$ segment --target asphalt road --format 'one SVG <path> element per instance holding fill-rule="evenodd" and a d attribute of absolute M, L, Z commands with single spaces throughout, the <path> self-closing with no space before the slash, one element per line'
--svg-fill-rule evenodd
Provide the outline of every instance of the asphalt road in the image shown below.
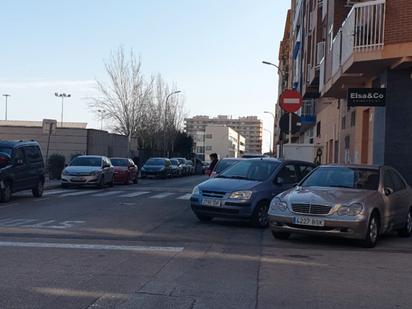
<path fill-rule="evenodd" d="M 210 223 L 199 223 L 191 212 L 188 198 L 193 186 L 202 181 L 202 176 L 167 180 L 145 180 L 137 185 L 119 186 L 110 189 L 54 190 L 48 191 L 43 198 L 35 200 L 27 193 L 17 194 L 9 204 L 0 204 L 0 308 L 242 308 L 412 308 L 412 239 L 403 239 L 393 235 L 385 236 L 375 249 L 362 249 L 353 241 L 294 236 L 288 241 L 273 240 L 269 230 L 254 229 L 246 222 L 215 220 Z"/>

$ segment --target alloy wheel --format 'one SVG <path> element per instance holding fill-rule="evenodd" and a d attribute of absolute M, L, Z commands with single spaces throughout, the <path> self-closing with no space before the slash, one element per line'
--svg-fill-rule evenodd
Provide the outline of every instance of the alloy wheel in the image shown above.
<path fill-rule="evenodd" d="M 373 216 L 370 221 L 369 230 L 369 236 L 370 240 L 372 243 L 376 242 L 378 234 L 378 225 L 375 217 Z"/>

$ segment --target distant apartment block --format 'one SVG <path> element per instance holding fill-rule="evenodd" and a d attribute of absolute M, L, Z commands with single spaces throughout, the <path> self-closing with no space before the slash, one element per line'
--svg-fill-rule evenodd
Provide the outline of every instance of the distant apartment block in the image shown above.
<path fill-rule="evenodd" d="M 215 125 L 226 126 L 231 128 L 237 132 L 245 138 L 245 153 L 262 154 L 262 145 L 263 125 L 261 120 L 259 120 L 257 116 L 252 116 L 233 118 L 223 115 L 212 118 L 208 116 L 197 116 L 185 119 L 185 131 L 193 137 L 195 145 L 195 151 L 199 150 L 204 146 L 203 142 L 207 126 Z"/>
<path fill-rule="evenodd" d="M 223 126 L 210 125 L 206 127 L 204 138 L 204 156 L 206 160 L 208 159 L 210 154 L 214 153 L 218 154 L 219 158 L 234 157 L 240 157 L 244 154 L 245 150 L 245 138 L 237 132 L 229 127 Z"/>

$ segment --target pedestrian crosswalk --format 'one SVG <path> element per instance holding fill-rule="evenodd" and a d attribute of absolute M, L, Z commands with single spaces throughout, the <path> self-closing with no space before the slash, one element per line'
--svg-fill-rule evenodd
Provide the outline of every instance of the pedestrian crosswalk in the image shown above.
<path fill-rule="evenodd" d="M 168 192 L 166 191 L 162 192 L 157 189 L 153 190 L 145 190 L 148 188 L 144 188 L 144 190 L 117 190 L 117 188 L 114 190 L 105 190 L 101 191 L 96 189 L 59 189 L 44 191 L 44 197 L 67 198 L 84 197 L 103 198 L 107 197 L 116 198 L 126 199 L 137 198 L 146 198 L 158 200 L 165 199 L 186 200 L 190 200 L 191 194 L 186 191 L 180 190 L 173 192 Z M 27 192 L 25 193 L 16 194 L 16 196 L 28 197 L 32 194 Z"/>

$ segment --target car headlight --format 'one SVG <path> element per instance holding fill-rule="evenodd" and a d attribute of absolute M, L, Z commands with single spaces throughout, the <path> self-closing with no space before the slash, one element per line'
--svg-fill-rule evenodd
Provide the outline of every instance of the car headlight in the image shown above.
<path fill-rule="evenodd" d="M 249 200 L 251 197 L 253 192 L 251 191 L 238 191 L 231 193 L 231 194 L 229 198 L 232 199 L 245 200 Z"/>
<path fill-rule="evenodd" d="M 65 175 L 66 176 L 70 174 L 65 170 L 63 170 L 62 175 Z"/>
<path fill-rule="evenodd" d="M 286 211 L 287 209 L 287 203 L 279 198 L 275 198 L 271 201 L 270 208 L 271 210 L 275 210 L 276 208 L 282 211 Z"/>
<path fill-rule="evenodd" d="M 363 210 L 363 205 L 360 203 L 355 203 L 349 206 L 345 206 L 341 205 L 337 211 L 338 215 L 343 216 L 345 215 L 350 216 L 356 216 L 360 214 Z"/>
<path fill-rule="evenodd" d="M 199 195 L 200 193 L 199 187 L 197 186 L 196 186 L 193 188 L 192 195 Z"/>

